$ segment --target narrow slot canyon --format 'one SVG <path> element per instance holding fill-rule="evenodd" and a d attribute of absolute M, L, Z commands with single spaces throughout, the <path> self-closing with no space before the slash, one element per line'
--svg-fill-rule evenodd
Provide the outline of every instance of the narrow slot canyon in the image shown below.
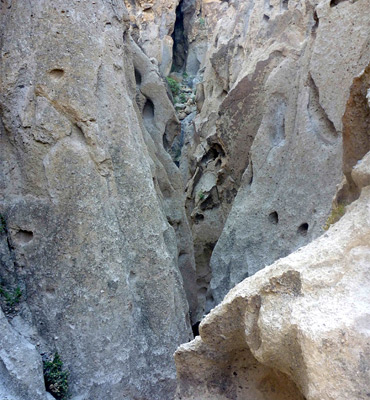
<path fill-rule="evenodd" d="M 187 0 L 181 0 L 176 8 L 176 18 L 174 28 L 172 35 L 173 43 L 173 52 L 172 71 L 174 72 L 183 73 L 186 69 L 186 62 L 188 50 L 188 42 L 187 33 L 184 26 L 184 17 L 183 8 L 186 4 Z"/>
<path fill-rule="evenodd" d="M 303 5 L 296 0 L 134 0 L 50 3 L 31 0 L 24 4 L 3 0 L 0 4 L 0 400 L 248 400 L 367 400 L 370 395 L 369 378 L 370 238 L 370 18 L 366 0 L 319 0 Z"/>

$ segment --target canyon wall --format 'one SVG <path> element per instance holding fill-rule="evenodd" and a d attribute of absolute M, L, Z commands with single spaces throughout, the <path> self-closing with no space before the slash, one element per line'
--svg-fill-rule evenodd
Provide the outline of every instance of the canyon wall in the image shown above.
<path fill-rule="evenodd" d="M 33 400 L 45 398 L 41 358 L 58 352 L 70 374 L 70 391 L 73 399 L 172 399 L 175 387 L 175 371 L 172 355 L 178 345 L 191 339 L 188 299 L 191 308 L 194 297 L 191 292 L 195 284 L 193 246 L 185 213 L 182 182 L 177 168 L 164 148 L 164 143 L 170 144 L 180 128 L 178 120 L 157 67 L 132 40 L 129 33 L 130 17 L 122 2 L 78 2 L 66 1 L 1 2 L 1 83 L 0 113 L 1 193 L 0 203 L 1 223 L 1 293 L 21 293 L 20 303 L 8 310 L 6 319 L 2 314 L 0 394 L 11 398 Z M 29 362 L 28 373 L 23 367 Z"/>
<path fill-rule="evenodd" d="M 210 47 L 205 60 L 202 84 L 198 84 L 197 93 L 199 114 L 195 118 L 193 135 L 183 151 L 187 167 L 183 173 L 187 178 L 187 208 L 192 227 L 197 268 L 199 315 L 215 306 L 235 284 L 322 234 L 336 188 L 342 178 L 342 135 L 351 137 L 352 131 L 360 129 L 355 158 L 350 164 L 349 168 L 368 151 L 368 113 L 366 106 L 355 115 L 349 111 L 344 128 L 342 121 L 354 79 L 359 80 L 357 92 L 352 97 L 363 105 L 366 78 L 357 78 L 370 61 L 369 35 L 369 20 L 366 1 L 236 1 L 227 2 L 215 2 L 218 8 L 218 20 L 210 13 L 207 24 L 212 26 L 212 34 L 209 38 Z"/>
<path fill-rule="evenodd" d="M 183 343 L 176 354 L 178 381 L 176 398 L 186 400 L 256 399 L 282 400 L 365 399 L 368 394 L 368 288 L 369 240 L 370 22 L 366 0 L 165 0 L 27 1 L 4 0 L 0 2 L 0 338 L 0 398 L 7 400 L 49 400 L 59 396 L 44 384 L 43 367 L 58 352 L 69 375 L 69 389 L 72 400 L 164 400 L 175 398 L 176 378 L 172 353 Z M 166 78 L 169 74 L 178 80 L 190 110 L 180 124 Z M 329 213 L 351 203 L 343 219 L 321 237 Z M 205 313 L 220 303 L 200 325 L 200 337 L 189 343 Z M 282 259 L 313 240 L 311 244 Z"/>
<path fill-rule="evenodd" d="M 225 298 L 200 324 L 200 335 L 193 341 L 180 347 L 175 356 L 178 373 L 178 390 L 177 399 L 188 400 L 202 399 L 207 400 L 242 399 L 267 400 L 312 400 L 346 399 L 366 400 L 370 394 L 370 386 L 368 378 L 370 363 L 369 329 L 370 285 L 368 270 L 370 259 L 369 241 L 370 237 L 370 152 L 352 173 L 352 177 L 362 192 L 358 200 L 347 207 L 346 214 L 322 236 L 308 245 L 248 278 L 231 290 Z"/>
<path fill-rule="evenodd" d="M 212 278 L 209 291 L 214 297 L 209 305 L 219 303 L 229 288 L 246 276 L 253 274 L 231 290 L 200 324 L 198 337 L 178 349 L 175 355 L 178 375 L 177 400 L 219 400 L 223 399 L 284 400 L 367 399 L 370 395 L 368 376 L 370 365 L 369 329 L 370 283 L 368 276 L 369 259 L 370 147 L 370 109 L 369 94 L 370 26 L 366 2 L 329 1 L 306 3 L 307 8 L 299 9 L 303 2 L 282 2 L 276 12 L 277 2 L 249 3 L 250 27 L 256 21 L 255 12 L 260 16 L 258 34 L 249 38 L 255 47 L 265 29 L 270 29 L 287 43 L 298 45 L 281 49 L 276 53 L 263 51 L 254 65 L 251 58 L 252 73 L 236 82 L 219 107 L 225 104 L 224 111 L 213 117 L 214 137 L 205 138 L 204 154 L 216 142 L 223 150 L 217 154 L 219 168 L 234 165 L 231 173 L 239 167 L 243 175 L 238 183 L 237 178 L 231 182 L 238 190 L 220 237 L 212 254 L 210 269 Z M 333 208 L 329 221 L 340 216 L 336 214 L 345 204 L 345 215 L 316 240 L 258 272 L 268 262 L 280 257 L 321 233 L 334 194 Z M 217 173 L 217 164 L 204 162 L 198 185 L 207 173 Z M 239 89 L 239 94 L 232 102 L 226 99 Z M 210 111 L 218 100 L 209 96 Z M 243 173 L 239 160 L 245 160 L 247 167 Z M 249 128 L 256 136 L 248 138 L 245 134 Z M 295 36 L 303 21 L 301 36 Z M 233 149 L 234 141 L 245 140 Z M 275 36 L 268 45 L 277 45 Z M 203 160 L 198 146 L 198 160 Z M 207 104 L 206 99 L 197 122 Z M 226 156 L 229 152 L 234 156 L 229 160 Z M 212 79 L 204 82 L 214 85 Z M 240 125 L 250 117 L 248 124 Z"/>

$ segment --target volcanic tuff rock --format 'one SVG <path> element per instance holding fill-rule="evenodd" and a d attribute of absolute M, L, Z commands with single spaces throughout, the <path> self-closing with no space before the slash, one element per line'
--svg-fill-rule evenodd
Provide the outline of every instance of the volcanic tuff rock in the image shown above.
<path fill-rule="evenodd" d="M 368 399 L 370 392 L 369 374 L 370 366 L 370 280 L 368 271 L 370 260 L 370 153 L 368 153 L 359 166 L 353 171 L 354 179 L 362 190 L 360 198 L 349 206 L 345 215 L 320 238 L 243 281 L 229 292 L 222 303 L 213 310 L 200 325 L 200 337 L 178 349 L 175 356 L 178 374 L 178 388 L 177 399 L 188 400 L 202 399 L 207 400 L 236 399 L 271 400 L 329 400 Z"/>
<path fill-rule="evenodd" d="M 28 399 L 37 400 L 47 400 L 42 372 L 42 363 L 39 354 L 33 345 L 21 335 L 10 325 L 1 309 L 0 310 L 0 329 L 1 333 L 0 340 L 0 377 L 0 398 L 8 400 Z"/>
<path fill-rule="evenodd" d="M 187 209 L 192 221 L 199 293 L 203 293 L 198 310 L 199 315 L 221 301 L 228 290 L 241 280 L 320 235 L 341 177 L 342 131 L 348 130 L 348 138 L 356 127 L 361 127 L 356 139 L 355 162 L 369 150 L 368 142 L 369 116 L 365 103 L 367 74 L 360 75 L 370 61 L 369 30 L 370 22 L 367 1 L 313 1 L 271 0 L 241 1 L 236 0 L 219 4 L 219 19 L 213 28 L 213 34 L 206 58 L 203 82 L 197 93 L 201 111 L 195 120 L 194 137 L 184 152 L 189 159 L 188 166 Z M 348 109 L 345 102 L 353 96 L 353 106 L 343 127 L 342 118 Z"/>
<path fill-rule="evenodd" d="M 42 380 L 40 363 L 33 346 L 38 342 L 45 353 L 58 352 L 71 374 L 71 394 L 77 399 L 171 399 L 175 390 L 175 370 L 171 356 L 176 347 L 190 338 L 189 310 L 180 269 L 189 288 L 188 298 L 191 305 L 194 282 L 194 260 L 191 237 L 184 210 L 183 189 L 179 173 L 162 144 L 170 145 L 179 128 L 179 123 L 157 68 L 134 43 L 128 33 L 129 17 L 122 3 L 99 0 L 92 2 L 61 1 L 1 2 L 1 78 L 0 119 L 1 187 L 0 212 L 7 223 L 0 236 L 5 249 L 2 253 L 1 284 L 5 287 L 19 285 L 23 291 L 18 316 L 9 323 L 25 339 L 19 339 L 19 351 L 2 337 L 1 359 L 8 374 L 12 376 L 13 367 L 3 360 L 14 357 L 17 366 L 26 360 L 33 365 L 28 374 L 16 373 L 33 394 L 16 393 L 23 399 L 36 399 Z"/>
<path fill-rule="evenodd" d="M 194 323 L 237 282 L 320 235 L 341 173 L 342 131 L 344 147 L 342 184 L 335 200 L 337 204 L 358 200 L 349 207 L 346 216 L 323 237 L 238 286 L 200 327 L 202 337 L 181 348 L 176 356 L 180 381 L 177 397 L 187 399 L 261 398 L 286 399 L 364 398 L 369 392 L 365 376 L 369 369 L 367 275 L 368 249 L 369 145 L 369 18 L 366 0 L 226 0 L 166 0 L 26 1 L 0 1 L 0 164 L 0 288 L 11 293 L 20 287 L 20 303 L 8 313 L 1 294 L 0 328 L 0 396 L 13 400 L 46 400 L 40 354 L 51 355 L 58 351 L 69 373 L 73 400 L 172 399 L 175 392 L 175 370 L 171 355 L 178 345 L 191 339 L 189 310 Z M 172 63 L 180 81 L 187 71 L 188 96 L 196 97 L 198 116 L 194 119 L 193 99 L 185 105 L 183 128 L 186 136 L 179 171 L 168 153 L 181 129 L 162 77 L 169 73 Z"/>
<path fill-rule="evenodd" d="M 176 8 L 178 1 L 170 0 L 163 0 L 159 1 L 149 0 L 141 0 L 137 1 L 129 0 L 123 0 L 130 16 L 130 30 L 133 37 L 148 56 L 154 58 L 159 65 L 162 73 L 166 76 L 170 72 L 173 54 L 173 40 L 171 36 L 175 22 L 176 16 Z"/>

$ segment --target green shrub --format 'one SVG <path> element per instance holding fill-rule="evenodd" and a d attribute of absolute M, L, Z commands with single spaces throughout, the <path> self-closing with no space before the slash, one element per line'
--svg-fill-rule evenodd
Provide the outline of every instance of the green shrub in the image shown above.
<path fill-rule="evenodd" d="M 199 191 L 198 194 L 199 201 L 200 200 L 204 200 L 205 196 L 204 192 L 203 191 Z"/>
<path fill-rule="evenodd" d="M 168 77 L 166 78 L 173 96 L 177 96 L 179 94 L 180 90 L 180 86 L 178 82 L 172 78 Z"/>
<path fill-rule="evenodd" d="M 324 230 L 328 230 L 330 226 L 338 221 L 345 213 L 345 205 L 343 204 L 338 204 L 332 208 L 331 214 L 329 216 L 323 228 Z"/>
<path fill-rule="evenodd" d="M 7 290 L 2 286 L 0 286 L 0 295 L 5 299 L 7 306 L 12 307 L 19 303 L 22 295 L 22 292 L 20 288 L 18 287 L 13 291 L 12 292 Z"/>
<path fill-rule="evenodd" d="M 204 27 L 205 25 L 205 19 L 202 17 L 199 18 L 199 23 L 201 27 Z"/>
<path fill-rule="evenodd" d="M 179 97 L 180 102 L 184 104 L 185 102 L 186 104 L 187 99 L 185 93 L 181 93 Z"/>
<path fill-rule="evenodd" d="M 49 392 L 58 400 L 65 400 L 69 398 L 68 380 L 69 376 L 69 372 L 63 369 L 63 363 L 57 351 L 53 357 L 53 361 L 44 361 L 43 370 L 44 368 L 44 377 L 46 389 Z"/>

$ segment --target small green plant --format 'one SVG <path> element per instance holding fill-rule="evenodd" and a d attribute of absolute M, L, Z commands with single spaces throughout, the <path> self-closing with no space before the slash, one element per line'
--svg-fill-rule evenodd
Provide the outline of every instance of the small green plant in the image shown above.
<path fill-rule="evenodd" d="M 5 232 L 6 228 L 6 222 L 4 217 L 2 217 L 4 216 L 0 214 L 0 234 Z"/>
<path fill-rule="evenodd" d="M 184 79 L 187 79 L 188 77 L 188 75 L 186 71 L 184 71 L 182 76 L 183 76 Z"/>
<path fill-rule="evenodd" d="M 199 23 L 201 27 L 204 27 L 205 25 L 205 19 L 202 17 L 199 18 Z"/>
<path fill-rule="evenodd" d="M 185 93 L 181 93 L 179 97 L 179 99 L 182 104 L 186 103 L 187 99 Z"/>
<path fill-rule="evenodd" d="M 180 86 L 178 82 L 172 78 L 170 77 L 168 77 L 166 78 L 173 96 L 177 96 L 179 94 L 180 90 Z"/>
<path fill-rule="evenodd" d="M 46 390 L 52 394 L 57 400 L 65 400 L 69 398 L 68 380 L 69 376 L 69 372 L 63 368 L 63 363 L 57 351 L 54 356 L 52 361 L 44 361 L 43 365 Z"/>
<path fill-rule="evenodd" d="M 205 196 L 204 192 L 203 191 L 199 191 L 198 194 L 199 201 L 200 200 L 204 200 Z"/>
<path fill-rule="evenodd" d="M 338 221 L 345 213 L 345 205 L 343 204 L 338 204 L 332 208 L 331 214 L 329 216 L 323 228 L 324 230 L 328 230 L 330 226 Z"/>
<path fill-rule="evenodd" d="M 14 291 L 10 291 L 6 290 L 3 286 L 0 286 L 0 295 L 5 299 L 7 306 L 12 307 L 19 303 L 22 296 L 22 292 L 20 288 L 18 286 Z"/>

